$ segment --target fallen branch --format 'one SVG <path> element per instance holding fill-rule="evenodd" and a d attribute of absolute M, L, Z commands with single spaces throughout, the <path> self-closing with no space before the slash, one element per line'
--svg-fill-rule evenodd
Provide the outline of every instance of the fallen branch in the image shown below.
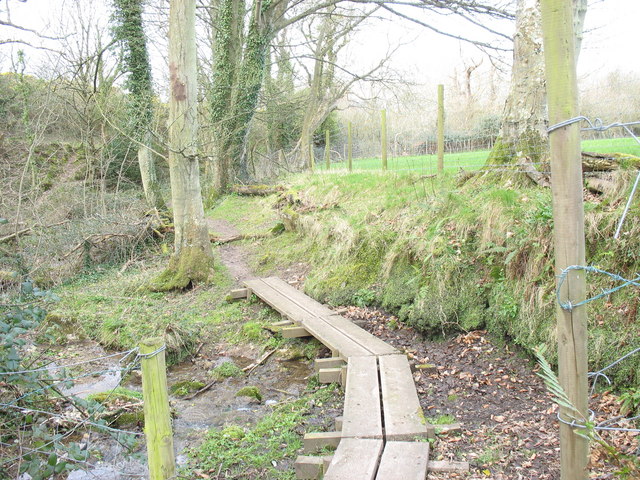
<path fill-rule="evenodd" d="M 256 196 L 266 196 L 274 194 L 279 193 L 286 189 L 282 186 L 256 185 L 235 185 L 231 187 L 231 192 L 239 195 Z"/>
<path fill-rule="evenodd" d="M 243 234 L 237 235 L 230 237 L 223 238 L 212 235 L 210 235 L 210 240 L 212 243 L 225 244 L 243 240 L 253 240 L 257 239 L 268 238 L 273 235 L 270 233 L 264 233 L 260 234 Z"/>
<path fill-rule="evenodd" d="M 69 220 L 65 220 L 63 221 L 48 225 L 41 225 L 37 224 L 32 226 L 33 227 L 28 227 L 5 236 L 0 238 L 0 243 L 2 243 L 13 239 L 25 234 L 31 233 L 34 229 L 41 228 L 45 229 L 50 228 L 64 224 L 69 222 Z"/>

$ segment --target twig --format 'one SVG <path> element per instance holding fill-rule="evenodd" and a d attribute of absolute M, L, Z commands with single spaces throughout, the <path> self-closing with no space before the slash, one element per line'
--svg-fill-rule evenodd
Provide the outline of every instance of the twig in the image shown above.
<path fill-rule="evenodd" d="M 208 390 L 214 386 L 218 381 L 216 378 L 209 383 L 197 391 L 185 397 L 183 397 L 183 400 L 190 400 L 194 398 L 200 394 Z"/>
<path fill-rule="evenodd" d="M 280 389 L 273 387 L 267 387 L 268 390 L 275 391 L 281 393 L 286 394 L 290 396 L 295 397 L 296 395 L 288 391 Z"/>
<path fill-rule="evenodd" d="M 266 361 L 277 349 L 274 349 L 266 353 L 256 362 L 242 369 L 244 373 L 245 372 L 249 375 L 251 374 L 253 370 Z"/>

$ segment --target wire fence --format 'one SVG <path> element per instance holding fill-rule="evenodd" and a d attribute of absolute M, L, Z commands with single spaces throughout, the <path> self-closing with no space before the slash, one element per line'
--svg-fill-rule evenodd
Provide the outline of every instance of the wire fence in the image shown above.
<path fill-rule="evenodd" d="M 73 464 L 66 470 L 81 468 L 89 471 L 101 467 L 99 459 L 91 460 L 92 442 L 106 435 L 120 445 L 125 452 L 133 453 L 140 439 L 144 436 L 142 432 L 118 428 L 111 426 L 118 413 L 107 421 L 109 411 L 106 406 L 109 400 L 115 397 L 123 382 L 132 371 L 140 366 L 140 359 L 153 357 L 167 347 L 163 347 L 149 354 L 140 354 L 138 348 L 61 365 L 46 365 L 39 368 L 0 372 L 0 385 L 14 385 L 6 392 L 13 392 L 14 398 L 9 400 L 5 391 L 0 402 L 0 430 L 3 434 L 0 443 L 0 450 L 4 450 L 0 470 L 18 472 L 35 456 L 43 458 L 44 463 L 53 455 L 57 455 L 55 465 Z M 92 401 L 89 394 L 82 398 L 70 393 L 72 386 L 79 380 L 94 377 L 103 377 L 109 374 L 115 374 L 116 382 L 100 393 L 100 402 Z M 107 368 L 91 369 L 78 375 L 68 375 L 67 371 L 118 360 Z M 29 384 L 40 383 L 42 387 L 20 392 L 20 376 L 37 376 L 30 379 Z M 36 433 L 31 437 L 21 434 L 30 429 L 41 430 L 46 426 L 51 430 L 50 435 L 36 438 Z M 125 477 L 145 477 L 147 475 L 110 469 L 111 473 Z M 128 405 L 119 405 L 120 414 L 130 408 L 139 408 L 143 401 Z M 84 431 L 82 446 L 71 440 Z M 62 406 L 61 411 L 55 411 L 56 404 Z"/>

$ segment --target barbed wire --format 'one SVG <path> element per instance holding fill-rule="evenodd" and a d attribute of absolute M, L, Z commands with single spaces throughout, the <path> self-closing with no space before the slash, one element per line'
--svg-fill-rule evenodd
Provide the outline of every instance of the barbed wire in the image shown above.
<path fill-rule="evenodd" d="M 558 303 L 563 310 L 571 311 L 576 307 L 583 306 L 593 301 L 606 297 L 619 290 L 631 285 L 640 287 L 640 276 L 630 280 L 616 274 L 591 266 L 572 265 L 562 270 L 558 278 L 558 285 L 556 289 L 556 296 Z M 622 282 L 622 284 L 612 288 L 605 290 L 598 294 L 576 303 L 569 301 L 563 301 L 561 298 L 561 290 L 568 276 L 571 271 L 584 271 L 590 273 L 596 273 L 605 275 L 616 281 Z M 598 381 L 601 377 L 610 385 L 612 384 L 611 380 L 604 372 L 612 368 L 633 355 L 640 352 L 640 346 L 622 356 L 600 370 L 587 373 L 588 378 L 593 378 L 590 393 L 594 395 Z M 621 417 L 614 417 L 592 427 L 596 430 L 617 431 L 622 431 L 640 433 L 640 429 L 620 427 L 610 427 L 606 425 L 618 423 L 625 421 L 632 422 L 640 417 L 640 415 L 631 418 Z M 561 418 L 559 413 L 558 418 L 561 422 L 576 428 L 586 428 L 586 425 L 581 425 L 573 420 L 569 422 Z"/>
<path fill-rule="evenodd" d="M 35 449 L 19 444 L 11 444 L 0 442 L 0 445 L 13 448 L 20 448 L 21 454 L 10 459 L 2 461 L 2 465 L 7 465 L 24 458 L 25 453 L 34 453 L 48 455 L 52 452 L 44 449 L 70 436 L 82 427 L 96 428 L 104 432 L 117 435 L 116 441 L 126 447 L 119 439 L 119 435 L 142 437 L 144 433 L 119 429 L 94 421 L 89 417 L 81 419 L 75 419 L 62 414 L 45 410 L 18 406 L 15 403 L 33 394 L 40 393 L 63 383 L 87 377 L 108 373 L 117 372 L 121 374 L 116 385 L 111 388 L 104 399 L 103 403 L 113 396 L 122 383 L 127 374 L 138 364 L 138 360 L 151 358 L 166 350 L 166 344 L 163 345 L 150 353 L 140 354 L 138 348 L 119 353 L 101 356 L 62 366 L 56 366 L 12 372 L 4 372 L 8 374 L 27 374 L 44 372 L 93 363 L 119 356 L 118 364 L 122 364 L 125 360 L 135 353 L 135 357 L 126 367 L 114 368 L 91 372 L 75 377 L 58 379 L 51 385 L 28 392 L 10 403 L 0 403 L 0 408 L 17 410 L 23 414 L 38 413 L 48 417 L 62 420 L 73 424 L 72 428 L 61 436 L 56 435 L 54 439 Z M 98 466 L 86 461 L 65 457 L 66 460 L 93 468 Z M 145 477 L 141 475 L 124 472 L 115 472 L 121 475 L 133 477 Z"/>
<path fill-rule="evenodd" d="M 34 369 L 6 372 L 0 372 L 0 375 L 15 375 L 28 374 L 49 371 L 54 371 L 63 369 L 97 362 L 103 360 L 123 355 L 123 358 L 119 360 L 119 363 L 123 363 L 129 355 L 135 352 L 138 352 L 138 347 L 124 352 L 120 352 L 90 359 L 63 365 L 56 365 L 48 367 L 43 367 Z"/>

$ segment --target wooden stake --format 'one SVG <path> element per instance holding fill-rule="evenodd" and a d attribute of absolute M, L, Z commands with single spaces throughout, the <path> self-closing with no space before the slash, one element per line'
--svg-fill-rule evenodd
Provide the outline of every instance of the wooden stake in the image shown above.
<path fill-rule="evenodd" d="M 440 84 L 438 87 L 438 105 L 437 128 L 437 169 L 439 174 L 443 173 L 444 163 L 444 85 Z"/>
<path fill-rule="evenodd" d="M 166 480 L 175 476 L 175 462 L 167 386 L 165 355 L 164 350 L 160 350 L 164 343 L 163 338 L 153 338 L 142 341 L 139 347 L 139 353 L 143 356 L 141 360 L 144 405 L 145 428 L 144 428 L 147 444 L 149 476 L 150 480 Z"/>
<path fill-rule="evenodd" d="M 329 170 L 331 165 L 330 154 L 330 134 L 329 129 L 325 130 L 325 161 L 326 169 Z"/>
<path fill-rule="evenodd" d="M 348 171 L 352 173 L 352 124 L 349 120 L 348 124 L 348 128 L 347 133 L 348 133 L 347 154 L 347 163 Z"/>
<path fill-rule="evenodd" d="M 382 168 L 385 172 L 388 168 L 387 159 L 387 134 L 386 115 L 386 111 L 384 108 L 381 112 L 381 146 L 382 164 Z"/>
<path fill-rule="evenodd" d="M 568 265 L 585 265 L 583 190 L 580 143 L 580 123 L 573 124 L 553 130 L 550 135 L 551 151 L 551 177 L 553 200 L 555 255 L 556 274 L 560 274 Z M 551 125 L 575 118 L 578 114 L 578 97 L 575 59 L 572 2 L 565 0 L 542 0 L 541 5 L 546 71 L 549 120 Z M 577 418 L 575 422 L 583 422 L 588 417 L 587 346 L 587 320 L 586 309 L 583 305 L 568 311 L 557 305 L 557 320 L 559 380 L 569 399 L 583 418 Z M 575 429 L 569 425 L 560 423 L 561 480 L 587 480 L 588 441 L 577 434 Z M 575 304 L 585 299 L 586 291 L 585 271 L 575 270 L 570 272 L 560 293 L 562 300 Z M 572 412 L 562 407 L 559 413 L 564 420 L 572 421 Z"/>

